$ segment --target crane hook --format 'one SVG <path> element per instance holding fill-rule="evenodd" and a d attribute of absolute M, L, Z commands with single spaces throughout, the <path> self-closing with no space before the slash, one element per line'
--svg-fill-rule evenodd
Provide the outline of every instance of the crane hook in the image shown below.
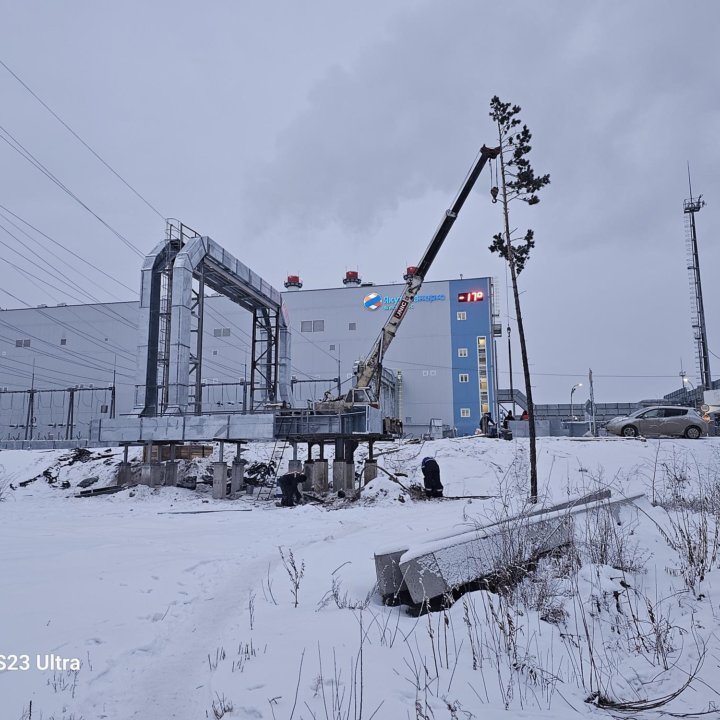
<path fill-rule="evenodd" d="M 490 188 L 490 193 L 492 197 L 492 202 L 493 204 L 497 203 L 497 198 L 499 190 L 497 186 L 494 186 Z"/>

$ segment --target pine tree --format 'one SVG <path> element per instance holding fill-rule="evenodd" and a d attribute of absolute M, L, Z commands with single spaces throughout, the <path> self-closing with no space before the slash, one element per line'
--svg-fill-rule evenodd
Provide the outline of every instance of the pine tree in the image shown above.
<path fill-rule="evenodd" d="M 504 231 L 495 235 L 489 249 L 507 260 L 511 277 L 521 352 L 527 401 L 530 444 L 530 501 L 536 503 L 538 494 L 537 477 L 536 433 L 531 382 L 526 343 L 518 286 L 518 277 L 524 268 L 535 243 L 533 229 L 528 229 L 523 237 L 513 236 L 510 231 L 509 206 L 513 200 L 520 200 L 530 205 L 539 203 L 538 192 L 551 181 L 549 174 L 537 176 L 527 157 L 532 149 L 530 143 L 532 136 L 527 126 L 517 117 L 521 110 L 519 106 L 501 102 L 498 96 L 493 96 L 490 105 L 490 116 L 497 126 L 501 151 L 499 157 L 500 165 L 499 182 L 500 198 L 504 219 Z M 497 189 L 493 188 L 493 194 L 497 195 Z"/>

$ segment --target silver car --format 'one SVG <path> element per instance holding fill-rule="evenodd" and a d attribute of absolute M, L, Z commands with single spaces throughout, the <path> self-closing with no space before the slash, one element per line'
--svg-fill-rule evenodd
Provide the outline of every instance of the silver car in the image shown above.
<path fill-rule="evenodd" d="M 611 433 L 625 437 L 648 436 L 672 436 L 696 439 L 707 433 L 708 425 L 694 408 L 671 406 L 661 406 L 641 409 L 625 417 L 617 417 L 607 423 L 606 430 Z"/>

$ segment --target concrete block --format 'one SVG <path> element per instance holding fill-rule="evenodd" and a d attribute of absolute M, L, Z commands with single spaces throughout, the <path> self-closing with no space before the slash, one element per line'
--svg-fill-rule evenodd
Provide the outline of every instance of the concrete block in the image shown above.
<path fill-rule="evenodd" d="M 146 485 L 150 487 L 158 487 L 162 485 L 164 480 L 164 468 L 161 464 L 155 463 L 142 463 L 141 470 L 140 484 Z"/>
<path fill-rule="evenodd" d="M 323 494 L 328 492 L 328 461 L 323 459 L 314 461 L 313 478 L 313 486 L 312 488 L 314 492 Z"/>
<path fill-rule="evenodd" d="M 334 491 L 345 490 L 345 479 L 346 475 L 345 462 L 344 460 L 334 460 L 332 468 L 332 486 Z"/>
<path fill-rule="evenodd" d="M 390 598 L 399 594 L 402 590 L 406 590 L 400 566 L 400 561 L 401 557 L 407 550 L 407 548 L 403 548 L 394 551 L 375 555 L 375 564 L 378 589 L 383 599 Z"/>
<path fill-rule="evenodd" d="M 231 468 L 231 486 L 230 491 L 232 495 L 242 490 L 244 485 L 244 476 L 245 462 L 233 462 Z"/>
<path fill-rule="evenodd" d="M 116 484 L 119 486 L 133 485 L 135 482 L 134 474 L 130 463 L 121 462 L 118 467 Z"/>
<path fill-rule="evenodd" d="M 226 497 L 227 491 L 227 462 L 212 462 L 213 472 L 213 476 L 212 497 L 215 499 L 222 499 Z"/>
<path fill-rule="evenodd" d="M 378 473 L 377 465 L 377 461 L 373 460 L 366 460 L 364 465 L 363 476 L 364 484 L 366 485 L 377 477 Z"/>
<path fill-rule="evenodd" d="M 302 485 L 302 491 L 311 491 L 313 487 L 315 469 L 314 465 L 315 465 L 314 461 L 309 460 L 304 463 L 303 471 L 306 476 L 306 481 Z"/>
<path fill-rule="evenodd" d="M 355 488 L 355 463 L 352 461 L 345 461 L 345 491 L 353 491 Z"/>
<path fill-rule="evenodd" d="M 164 484 L 167 486 L 176 486 L 177 484 L 178 469 L 179 463 L 176 461 L 168 461 L 164 463 L 165 475 Z"/>

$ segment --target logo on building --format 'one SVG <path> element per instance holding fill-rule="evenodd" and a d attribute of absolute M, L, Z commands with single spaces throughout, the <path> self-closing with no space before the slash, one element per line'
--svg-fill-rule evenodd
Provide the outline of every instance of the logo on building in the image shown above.
<path fill-rule="evenodd" d="M 365 308 L 373 311 L 379 309 L 383 304 L 383 299 L 378 293 L 374 292 L 365 296 L 363 302 Z"/>

